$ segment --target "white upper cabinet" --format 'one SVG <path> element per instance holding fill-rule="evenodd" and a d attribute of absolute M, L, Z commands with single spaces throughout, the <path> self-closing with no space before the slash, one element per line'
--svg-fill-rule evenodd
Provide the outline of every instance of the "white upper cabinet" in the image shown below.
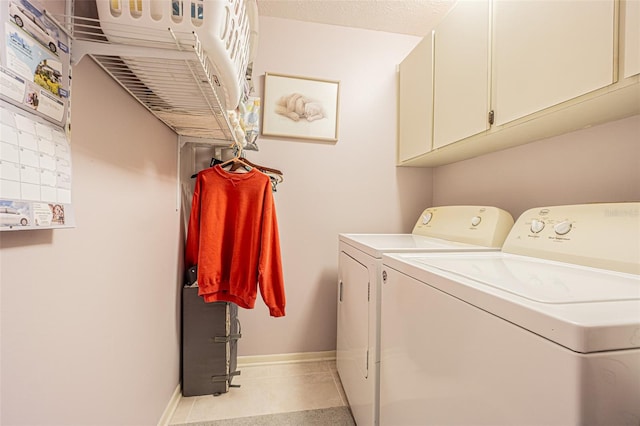
<path fill-rule="evenodd" d="M 443 20 L 435 28 L 431 36 L 424 39 L 400 66 L 400 82 L 398 164 L 404 166 L 439 166 L 634 115 L 640 112 L 640 0 L 460 0 Z"/>
<path fill-rule="evenodd" d="M 398 127 L 398 161 L 401 162 L 409 160 L 430 151 L 432 147 L 433 85 L 433 33 L 423 39 L 405 59 L 399 66 L 399 104 Z"/>
<path fill-rule="evenodd" d="M 614 0 L 543 1 L 537 0 L 495 0 L 493 4 L 493 66 L 492 75 L 493 107 L 496 125 L 504 124 L 614 83 Z"/>
<path fill-rule="evenodd" d="M 622 35 L 623 33 L 622 44 L 622 77 L 627 78 L 635 75 L 640 74 L 640 0 L 626 0 L 621 3 L 622 12 L 621 19 Z"/>
<path fill-rule="evenodd" d="M 488 129 L 490 50 L 490 0 L 459 1 L 435 29 L 434 56 L 434 148 L 439 148 L 451 143 L 482 132 Z"/>

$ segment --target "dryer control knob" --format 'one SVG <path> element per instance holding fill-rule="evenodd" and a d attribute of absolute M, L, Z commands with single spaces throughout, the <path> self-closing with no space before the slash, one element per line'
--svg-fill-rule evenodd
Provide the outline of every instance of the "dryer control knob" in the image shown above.
<path fill-rule="evenodd" d="M 474 216 L 471 220 L 471 225 L 474 227 L 480 224 L 482 220 L 483 219 L 479 216 Z"/>
<path fill-rule="evenodd" d="M 531 228 L 530 228 L 533 233 L 537 233 L 541 232 L 544 228 L 545 227 L 545 223 L 544 222 L 540 220 L 534 219 L 531 223 Z"/>
<path fill-rule="evenodd" d="M 566 235 L 572 228 L 572 224 L 566 220 L 554 225 L 554 230 L 556 234 L 561 235 Z"/>
<path fill-rule="evenodd" d="M 433 216 L 433 215 L 431 212 L 427 212 L 427 213 L 423 215 L 422 220 L 422 224 L 424 225 L 428 224 L 431 220 Z"/>

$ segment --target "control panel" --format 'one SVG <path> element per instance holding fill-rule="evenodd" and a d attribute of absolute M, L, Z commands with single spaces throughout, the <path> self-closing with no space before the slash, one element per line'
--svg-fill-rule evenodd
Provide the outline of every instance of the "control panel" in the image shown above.
<path fill-rule="evenodd" d="M 413 234 L 478 245 L 486 247 L 500 248 L 514 223 L 512 216 L 507 212 L 496 207 L 488 206 L 443 206 L 424 209 L 413 228 Z"/>
<path fill-rule="evenodd" d="M 640 274 L 640 202 L 628 203 L 605 203 L 534 208 L 523 213 L 515 223 L 503 246 L 503 252 L 524 255 L 629 273 Z"/>

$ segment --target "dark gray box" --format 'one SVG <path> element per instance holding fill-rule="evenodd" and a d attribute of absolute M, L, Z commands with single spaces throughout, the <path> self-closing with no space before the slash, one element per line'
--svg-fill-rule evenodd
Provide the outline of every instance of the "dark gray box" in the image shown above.
<path fill-rule="evenodd" d="M 241 373 L 237 370 L 237 341 L 240 337 L 239 323 L 237 317 L 238 309 L 237 305 L 227 302 L 219 302 L 207 303 L 199 296 L 197 287 L 183 287 L 182 298 L 182 392 L 183 396 L 192 396 L 224 393 L 228 391 L 234 376 Z"/>

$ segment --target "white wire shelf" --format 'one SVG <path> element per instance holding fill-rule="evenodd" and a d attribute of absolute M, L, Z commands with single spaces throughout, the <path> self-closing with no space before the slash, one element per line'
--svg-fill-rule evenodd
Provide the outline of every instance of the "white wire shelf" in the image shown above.
<path fill-rule="evenodd" d="M 72 63 L 78 63 L 85 55 L 89 56 L 142 105 L 180 136 L 185 136 L 191 141 L 195 140 L 213 144 L 229 144 L 235 142 L 231 126 L 219 94 L 223 89 L 214 71 L 215 66 L 204 51 L 195 32 L 177 33 L 170 29 L 158 30 L 108 23 L 110 34 L 117 32 L 117 38 L 105 36 L 102 32 L 102 24 L 98 19 L 75 16 L 54 16 L 58 21 L 67 23 L 67 28 L 71 28 L 72 42 Z"/>

